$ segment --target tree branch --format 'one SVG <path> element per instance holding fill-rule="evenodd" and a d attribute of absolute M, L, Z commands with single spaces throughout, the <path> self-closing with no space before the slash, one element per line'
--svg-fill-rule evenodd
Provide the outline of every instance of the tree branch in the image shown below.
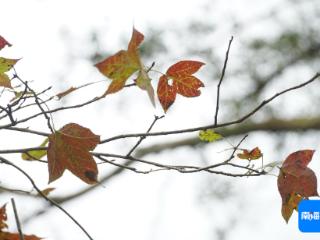
<path fill-rule="evenodd" d="M 102 140 L 100 143 L 101 144 L 120 139 L 133 137 L 152 136 L 160 136 L 176 134 L 195 132 L 196 131 L 210 129 L 215 129 L 233 125 L 238 124 L 248 119 L 249 118 L 266 105 L 278 97 L 286 93 L 303 87 L 311 83 L 317 79 L 320 75 L 320 73 L 316 73 L 312 78 L 300 84 L 293 87 L 288 88 L 282 91 L 275 94 L 271 97 L 262 101 L 258 106 L 242 117 L 236 120 L 219 124 L 211 124 L 209 125 L 192 128 L 181 129 L 179 130 L 167 131 L 148 133 L 144 133 L 126 134 L 120 135 Z"/>
<path fill-rule="evenodd" d="M 274 132 L 278 133 L 281 132 L 295 132 L 307 130 L 320 130 L 320 115 L 319 117 L 311 118 L 310 119 L 300 118 L 288 120 L 276 119 L 272 119 L 259 123 L 253 123 L 253 122 L 242 124 L 236 125 L 235 127 L 218 129 L 220 134 L 225 137 L 232 137 L 240 135 L 257 131 L 261 131 Z M 152 145 L 144 148 L 140 148 L 140 154 L 145 155 L 152 153 L 158 153 L 165 150 L 172 150 L 181 147 L 190 147 L 195 146 L 201 144 L 205 144 L 201 141 L 200 141 L 198 136 L 186 138 L 179 140 L 162 143 Z"/>
<path fill-rule="evenodd" d="M 214 121 L 214 125 L 217 125 L 218 121 L 219 104 L 220 100 L 220 89 L 222 82 L 223 81 L 226 69 L 229 56 L 229 53 L 231 45 L 233 40 L 233 35 L 229 41 L 228 47 L 226 52 L 225 59 L 221 75 L 219 82 L 217 86 L 217 90 L 216 107 Z"/>

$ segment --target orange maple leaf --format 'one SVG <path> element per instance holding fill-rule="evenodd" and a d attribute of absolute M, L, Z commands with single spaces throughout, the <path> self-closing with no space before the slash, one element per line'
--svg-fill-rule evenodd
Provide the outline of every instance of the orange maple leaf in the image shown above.
<path fill-rule="evenodd" d="M 108 94 L 114 93 L 120 91 L 124 87 L 127 80 L 132 75 L 139 70 L 143 75 L 139 74 L 140 76 L 144 76 L 144 78 L 139 78 L 142 79 L 136 83 L 142 89 L 148 91 L 149 96 L 152 95 L 150 88 L 152 86 L 150 82 L 151 80 L 150 78 L 145 76 L 147 74 L 143 65 L 141 61 L 139 51 L 138 53 L 138 48 L 144 39 L 144 35 L 135 29 L 133 28 L 132 36 L 128 46 L 127 50 L 122 50 L 100 62 L 95 65 L 101 73 L 112 80 L 112 81 L 104 95 L 105 96 Z"/>
<path fill-rule="evenodd" d="M 194 61 L 184 60 L 186 61 L 181 61 L 169 67 L 165 75 L 161 76 L 159 80 L 157 91 L 158 97 L 161 104 L 165 112 L 167 111 L 170 106 L 174 103 L 177 93 L 183 96 L 188 97 L 195 97 L 200 95 L 201 93 L 199 89 L 200 87 L 204 87 L 204 85 L 199 79 L 191 75 L 196 72 L 205 64 L 198 61 Z M 169 80 L 173 80 L 170 85 Z"/>
<path fill-rule="evenodd" d="M 93 150 L 100 141 L 100 136 L 93 134 L 90 129 L 86 128 L 74 123 L 66 124 L 63 128 L 49 136 L 48 155 L 49 183 L 61 177 L 66 168 L 86 183 L 93 184 L 97 182 L 97 176 L 98 172 L 97 165 L 89 151 Z"/>
<path fill-rule="evenodd" d="M 263 154 L 262 154 L 261 150 L 257 147 L 255 147 L 255 148 L 250 151 L 249 151 L 246 149 L 242 150 L 242 153 L 237 154 L 237 156 L 241 159 L 245 159 L 251 161 L 251 160 L 255 160 L 261 158 Z"/>

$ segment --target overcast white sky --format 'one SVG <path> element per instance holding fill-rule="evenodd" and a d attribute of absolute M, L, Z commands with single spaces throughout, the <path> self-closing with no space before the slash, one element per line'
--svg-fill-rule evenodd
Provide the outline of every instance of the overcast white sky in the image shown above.
<path fill-rule="evenodd" d="M 216 228 L 231 229 L 226 240 L 245 239 L 319 239 L 319 234 L 301 234 L 298 229 L 295 215 L 287 226 L 281 217 L 280 210 L 281 200 L 276 188 L 276 177 L 262 177 L 258 179 L 238 179 L 233 191 L 235 195 L 234 199 L 219 200 L 209 194 L 199 194 L 201 188 L 209 184 L 220 183 L 222 188 L 232 179 L 218 178 L 205 174 L 183 175 L 170 172 L 162 172 L 146 175 L 140 175 L 128 172 L 85 197 L 64 206 L 98 240 L 110 239 L 115 240 L 135 239 L 198 240 L 214 239 Z M 62 79 L 68 66 L 66 44 L 61 38 L 62 29 L 67 29 L 73 37 L 79 37 L 78 46 L 92 29 L 104 31 L 111 52 L 117 51 L 123 37 L 129 38 L 133 24 L 143 33 L 148 27 L 182 25 L 195 16 L 210 21 L 222 18 L 220 39 L 228 39 L 232 33 L 223 28 L 236 12 L 243 21 L 253 18 L 264 11 L 264 2 L 235 0 L 231 1 L 217 1 L 218 10 L 208 9 L 207 16 L 203 15 L 206 0 L 186 0 L 182 1 L 164 0 L 160 1 L 136 0 L 119 0 L 115 1 L 105 0 L 28 0 L 12 0 L 1 3 L 0 35 L 6 37 L 14 46 L 1 51 L 1 56 L 23 58 L 17 65 L 17 71 L 26 79 L 34 80 L 34 85 L 40 89 L 61 80 L 66 87 L 75 84 L 101 79 L 101 75 L 93 68 L 85 63 L 77 65 L 78 74 L 73 74 L 67 79 Z M 117 96 L 98 105 L 71 112 L 65 112 L 54 119 L 58 128 L 70 120 L 91 128 L 96 133 L 109 137 L 122 132 L 142 132 L 152 120 L 154 112 L 151 106 L 143 103 L 143 98 L 134 99 L 138 102 L 132 106 L 132 93 L 123 93 L 128 98 Z M 86 239 L 82 232 L 62 213 L 57 210 L 51 210 L 48 214 L 38 218 L 23 227 L 26 232 L 45 237 L 49 240 Z M 166 127 L 197 126 L 210 118 L 202 119 L 207 110 L 196 106 L 207 106 L 205 98 L 192 100 L 186 107 L 181 101 L 182 110 L 166 118 L 156 129 L 160 130 Z M 62 179 L 53 183 L 57 195 L 83 188 L 85 185 L 67 173 Z M 47 177 L 46 168 L 36 163 L 22 163 L 23 167 L 31 173 L 41 187 L 46 187 Z M 0 135 L 0 148 L 17 148 L 17 144 L 32 146 L 37 145 L 41 142 L 41 138 L 7 138 L 13 141 L 4 141 L 5 135 Z M 13 180 L 12 186 L 20 180 L 26 189 L 31 189 L 23 177 L 7 167 L 0 166 L 0 181 Z M 22 198 L 16 201 L 22 217 L 37 208 L 32 200 Z M 271 138 L 258 133 L 252 136 L 251 145 L 263 138 L 264 153 L 269 153 L 275 147 Z M 184 160 L 186 157 L 201 161 L 197 154 L 187 149 L 182 149 L 174 152 L 174 160 Z M 316 148 L 316 141 L 306 139 L 302 144 L 299 139 L 294 138 L 291 142 L 293 148 Z M 114 108 L 121 102 L 129 108 L 125 114 Z M 168 161 L 171 154 L 163 153 L 156 157 L 158 161 Z M 81 99 L 91 95 L 100 88 L 95 88 L 80 96 Z M 1 195 L 0 205 L 9 201 L 9 195 Z M 109 147 L 114 150 L 129 147 L 125 144 Z M 216 154 L 210 150 L 205 150 L 209 157 Z M 186 121 L 175 121 L 178 115 Z M 108 171 L 107 166 L 103 166 L 101 172 Z M 195 114 L 191 115 L 189 109 L 195 109 Z M 232 47 L 237 48 L 239 43 L 235 43 Z M 224 46 L 219 53 L 224 54 Z M 88 46 L 83 46 L 84 53 Z M 104 85 L 99 89 L 104 91 Z M 46 130 L 44 125 L 40 130 Z M 37 201 L 40 208 L 42 203 Z M 36 121 L 33 126 L 40 123 Z"/>

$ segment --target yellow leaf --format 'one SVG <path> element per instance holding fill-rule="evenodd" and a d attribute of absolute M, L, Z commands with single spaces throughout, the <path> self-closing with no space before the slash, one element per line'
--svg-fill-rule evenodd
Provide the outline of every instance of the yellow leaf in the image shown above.
<path fill-rule="evenodd" d="M 223 138 L 223 136 L 217 133 L 210 129 L 206 130 L 201 130 L 199 133 L 199 137 L 201 141 L 211 142 L 216 141 L 222 138 Z"/>
<path fill-rule="evenodd" d="M 1 57 L 0 58 L 0 73 L 3 73 L 9 71 L 16 63 L 17 61 L 18 63 L 19 59 L 9 59 Z"/>
<path fill-rule="evenodd" d="M 23 160 L 39 160 L 47 154 L 47 151 L 45 150 L 31 150 L 33 151 L 29 151 L 25 153 L 22 153 L 22 156 L 21 156 Z M 49 140 L 47 137 L 39 147 L 45 147 L 47 144 Z"/>

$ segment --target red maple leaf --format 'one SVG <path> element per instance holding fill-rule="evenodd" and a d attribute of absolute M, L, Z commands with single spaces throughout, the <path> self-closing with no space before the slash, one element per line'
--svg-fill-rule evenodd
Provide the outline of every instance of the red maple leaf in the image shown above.
<path fill-rule="evenodd" d="M 93 134 L 90 129 L 86 128 L 74 123 L 66 124 L 63 128 L 49 136 L 48 155 L 49 183 L 61 177 L 66 168 L 86 183 L 93 184 L 97 182 L 97 176 L 98 172 L 97 165 L 89 151 L 93 150 L 100 141 L 100 136 Z"/>
<path fill-rule="evenodd" d="M 286 159 L 283 164 L 280 170 L 278 178 L 278 189 L 280 194 L 282 198 L 282 214 L 285 220 L 288 222 L 290 218 L 293 211 L 298 203 L 296 196 L 301 196 L 297 199 L 307 198 L 311 196 L 318 196 L 317 187 L 317 179 L 315 173 L 311 169 L 307 167 L 308 164 L 311 160 L 315 150 L 302 150 L 290 154 Z M 296 202 L 296 204 L 292 204 L 292 202 Z"/>
<path fill-rule="evenodd" d="M 204 87 L 204 85 L 199 79 L 192 75 L 193 73 L 197 72 L 204 63 L 195 61 L 184 60 L 186 61 L 181 61 L 169 67 L 165 75 L 161 76 L 159 80 L 157 91 L 158 97 L 161 104 L 165 112 L 167 111 L 170 106 L 174 103 L 177 94 L 187 97 L 195 97 L 200 95 L 201 93 L 199 89 L 200 87 Z M 172 81 L 172 83 L 169 82 Z"/>

